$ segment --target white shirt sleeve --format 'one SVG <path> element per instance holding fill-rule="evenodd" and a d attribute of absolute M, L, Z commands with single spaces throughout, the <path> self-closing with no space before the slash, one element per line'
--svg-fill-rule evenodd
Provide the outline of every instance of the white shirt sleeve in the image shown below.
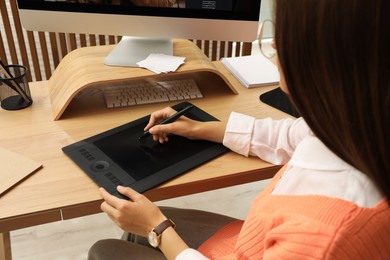
<path fill-rule="evenodd" d="M 207 260 L 210 259 L 204 256 L 198 251 L 194 249 L 190 248 L 183 250 L 176 258 L 175 260 Z"/>
<path fill-rule="evenodd" d="M 274 164 L 285 164 L 291 157 L 296 147 L 301 140 L 311 132 L 305 121 L 301 117 L 295 120 L 290 118 L 279 120 L 274 120 L 270 118 L 260 119 L 234 112 L 232 112 L 229 119 L 225 133 L 223 143 L 225 146 L 234 151 L 245 156 L 257 156 L 264 160 Z"/>

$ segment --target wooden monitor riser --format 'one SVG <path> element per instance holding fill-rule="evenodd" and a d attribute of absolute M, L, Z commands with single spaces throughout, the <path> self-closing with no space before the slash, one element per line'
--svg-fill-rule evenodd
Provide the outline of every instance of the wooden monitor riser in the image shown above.
<path fill-rule="evenodd" d="M 74 97 L 81 91 L 101 85 L 112 83 L 125 82 L 135 80 L 161 80 L 174 79 L 191 76 L 212 77 L 216 77 L 220 78 L 233 94 L 239 94 L 236 90 L 223 74 L 218 71 L 208 58 L 195 44 L 188 40 L 174 40 L 174 56 L 186 57 L 185 62 L 176 72 L 160 75 L 154 73 L 146 69 L 134 67 L 117 67 L 104 65 L 104 59 L 113 48 L 113 45 L 100 46 L 79 48 L 66 55 L 58 66 L 49 80 L 49 94 L 54 120 L 59 120 L 66 109 Z"/>

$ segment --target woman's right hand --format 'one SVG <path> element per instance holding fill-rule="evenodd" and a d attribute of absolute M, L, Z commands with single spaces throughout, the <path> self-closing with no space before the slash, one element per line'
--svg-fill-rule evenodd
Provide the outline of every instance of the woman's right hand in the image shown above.
<path fill-rule="evenodd" d="M 170 107 L 166 107 L 166 108 L 156 111 L 151 114 L 150 119 L 148 124 L 144 130 L 149 132 L 153 136 L 153 140 L 162 143 L 169 141 L 168 135 L 173 134 L 185 137 L 191 139 L 198 139 L 207 140 L 215 142 L 222 142 L 226 124 L 218 121 L 204 122 L 193 120 L 185 116 L 182 116 L 172 123 L 161 125 L 159 123 L 177 112 Z"/>

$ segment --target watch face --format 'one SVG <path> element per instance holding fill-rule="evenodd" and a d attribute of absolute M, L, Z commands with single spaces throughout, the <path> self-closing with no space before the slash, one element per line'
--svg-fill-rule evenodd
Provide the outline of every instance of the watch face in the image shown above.
<path fill-rule="evenodd" d="M 156 247 L 158 247 L 159 243 L 159 239 L 156 233 L 152 231 L 153 232 L 149 232 L 147 236 L 147 239 L 151 246 Z"/>

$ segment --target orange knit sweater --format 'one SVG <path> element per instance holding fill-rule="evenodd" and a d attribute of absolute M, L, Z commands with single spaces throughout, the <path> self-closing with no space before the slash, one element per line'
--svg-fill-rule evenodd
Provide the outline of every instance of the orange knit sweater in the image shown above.
<path fill-rule="evenodd" d="M 274 178 L 270 185 L 255 200 L 246 220 L 231 223 L 220 230 L 200 247 L 199 251 L 211 259 L 320 259 L 364 259 L 368 260 L 381 259 L 390 259 L 390 208 L 386 200 L 382 200 L 379 204 L 372 208 L 362 208 L 350 202 L 335 198 L 313 195 L 271 195 L 272 191 L 281 175 L 279 172 Z"/>

